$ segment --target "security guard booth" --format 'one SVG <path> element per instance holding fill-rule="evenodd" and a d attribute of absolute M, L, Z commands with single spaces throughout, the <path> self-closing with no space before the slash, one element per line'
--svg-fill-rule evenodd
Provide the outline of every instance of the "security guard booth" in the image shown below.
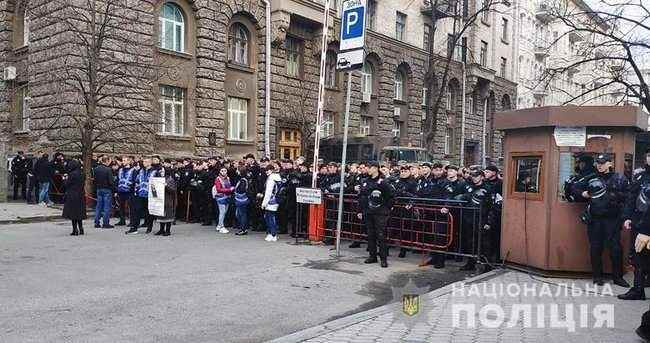
<path fill-rule="evenodd" d="M 636 133 L 648 129 L 648 116 L 639 107 L 627 106 L 559 106 L 535 108 L 497 113 L 494 120 L 495 128 L 503 131 L 504 180 L 501 240 L 501 257 L 511 264 L 518 265 L 541 272 L 591 272 L 586 226 L 578 219 L 585 207 L 585 203 L 571 203 L 566 201 L 563 193 L 565 180 L 575 173 L 576 158 L 583 153 L 595 155 L 605 152 L 612 156 L 616 172 L 631 177 L 634 158 Z M 625 262 L 630 234 L 623 230 L 621 237 Z M 607 271 L 609 258 L 603 257 Z"/>

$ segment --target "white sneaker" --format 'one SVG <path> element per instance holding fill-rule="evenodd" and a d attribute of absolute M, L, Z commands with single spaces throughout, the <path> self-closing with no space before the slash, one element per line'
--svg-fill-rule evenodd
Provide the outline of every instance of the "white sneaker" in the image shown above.
<path fill-rule="evenodd" d="M 219 232 L 223 234 L 225 234 L 229 233 L 229 230 L 225 228 L 222 227 Z"/>
<path fill-rule="evenodd" d="M 215 231 L 220 232 L 221 232 L 221 229 L 218 225 L 215 229 Z"/>
<path fill-rule="evenodd" d="M 271 236 L 271 237 L 270 241 L 275 242 L 279 241 L 278 240 L 278 236 L 277 235 L 275 236 Z"/>
<path fill-rule="evenodd" d="M 265 241 L 269 242 L 272 241 L 272 236 L 269 234 L 267 234 L 265 238 Z"/>

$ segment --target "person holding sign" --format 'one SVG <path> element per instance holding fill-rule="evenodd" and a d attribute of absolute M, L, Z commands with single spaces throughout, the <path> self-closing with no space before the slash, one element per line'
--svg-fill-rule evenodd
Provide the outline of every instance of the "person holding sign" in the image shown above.
<path fill-rule="evenodd" d="M 177 186 L 176 180 L 174 178 L 174 174 L 171 168 L 171 161 L 167 158 L 164 162 L 164 166 L 159 173 L 160 177 L 164 178 L 164 189 L 158 190 L 156 192 L 164 192 L 163 203 L 164 201 L 164 215 L 157 218 L 160 225 L 160 230 L 154 234 L 156 235 L 169 236 L 171 233 L 171 226 L 176 214 Z"/>

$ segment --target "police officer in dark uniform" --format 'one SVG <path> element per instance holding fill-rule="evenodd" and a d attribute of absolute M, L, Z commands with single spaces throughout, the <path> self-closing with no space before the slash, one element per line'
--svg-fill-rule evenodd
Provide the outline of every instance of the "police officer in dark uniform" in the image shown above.
<path fill-rule="evenodd" d="M 20 188 L 20 193 L 23 199 L 27 199 L 27 190 L 26 186 L 28 169 L 27 171 L 27 161 L 24 155 L 23 151 L 18 151 L 17 156 L 14 157 L 11 162 L 11 168 L 13 180 L 13 200 L 17 200 L 18 196 L 18 189 Z"/>
<path fill-rule="evenodd" d="M 623 212 L 624 227 L 631 231 L 632 242 L 635 242 L 638 235 L 641 231 L 650 229 L 650 149 L 646 149 L 646 163 L 643 169 L 637 174 L 633 176 L 629 189 Z M 632 248 L 631 255 L 634 267 L 634 279 L 633 286 L 624 294 L 619 295 L 618 298 L 622 300 L 646 300 L 644 289 L 645 285 L 645 281 L 648 276 L 650 269 L 647 250 L 638 253 Z"/>
<path fill-rule="evenodd" d="M 622 278 L 622 251 L 620 243 L 620 235 L 622 211 L 628 189 L 628 183 L 624 176 L 613 172 L 611 155 L 601 153 L 596 159 L 597 174 L 588 181 L 587 189 L 582 192 L 582 196 L 589 200 L 587 209 L 590 217 L 587 223 L 593 278 L 593 282 L 598 285 L 603 285 L 603 275 L 602 254 L 605 246 L 609 247 L 612 266 L 612 279 L 613 283 L 622 287 L 629 287 L 628 283 Z"/>
<path fill-rule="evenodd" d="M 178 189 L 178 205 L 176 213 L 178 218 L 183 218 L 187 214 L 188 200 L 188 195 L 190 191 L 190 182 L 194 175 L 194 166 L 192 162 L 189 158 L 185 158 L 182 162 L 182 167 L 177 170 L 178 176 L 178 181 L 177 185 Z"/>
<path fill-rule="evenodd" d="M 378 262 L 377 257 L 378 254 L 381 261 L 381 267 L 384 268 L 388 267 L 387 260 L 386 229 L 393 202 L 394 190 L 380 175 L 378 162 L 370 162 L 369 176 L 360 187 L 359 202 L 362 213 L 358 213 L 358 217 L 364 221 L 368 234 L 368 249 L 370 256 L 363 262 L 369 264 Z"/>
<path fill-rule="evenodd" d="M 495 165 L 491 165 L 486 167 L 484 171 L 485 179 L 484 181 L 486 185 L 491 188 L 491 194 L 498 194 L 502 196 L 503 183 L 499 176 L 499 169 Z"/>
<path fill-rule="evenodd" d="M 409 167 L 405 165 L 400 167 L 399 178 L 394 180 L 393 185 L 397 197 L 410 198 L 414 198 L 417 191 L 417 181 L 411 177 L 411 171 Z M 400 218 L 412 218 L 412 211 L 407 208 L 400 208 L 397 216 Z M 411 238 L 412 234 L 411 234 L 412 226 L 406 227 L 407 232 L 402 233 L 403 238 Z M 403 258 L 406 256 L 407 248 L 401 248 L 398 257 Z M 407 220 L 405 225 L 412 225 L 412 220 Z"/>

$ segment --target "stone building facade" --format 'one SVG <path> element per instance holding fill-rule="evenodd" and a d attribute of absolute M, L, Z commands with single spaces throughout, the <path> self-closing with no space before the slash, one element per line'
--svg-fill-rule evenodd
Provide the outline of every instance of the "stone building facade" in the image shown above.
<path fill-rule="evenodd" d="M 265 142 L 266 28 L 265 3 L 261 1 L 221 0 L 173 0 L 150 3 L 137 0 L 138 38 L 149 43 L 136 53 L 159 68 L 156 79 L 143 81 L 151 91 L 150 102 L 139 107 L 137 115 L 148 119 L 140 127 L 152 126 L 153 135 L 129 131 L 143 139 L 136 144 L 127 144 L 124 138 L 103 146 L 95 152 L 144 154 L 154 152 L 173 157 L 222 155 L 241 156 L 250 152 L 263 155 Z M 396 0 L 378 2 L 369 0 L 369 10 L 366 63 L 362 71 L 352 73 L 351 135 L 390 138 L 391 145 L 422 146 L 425 102 L 424 78 L 428 62 L 427 40 L 429 15 L 422 4 Z M 510 99 L 516 99 L 513 66 L 502 61 L 513 61 L 514 33 L 511 42 L 502 45 L 503 35 L 499 25 L 511 9 L 507 5 L 467 32 L 462 55 L 452 60 L 444 104 L 439 112 L 435 151 L 430 151 L 436 159 L 469 164 L 498 160 L 501 155 L 500 134 L 490 127 L 494 112 L 512 107 Z M 270 144 L 273 157 L 293 157 L 304 154 L 313 138 L 313 122 L 317 102 L 323 3 L 309 0 L 273 0 L 271 4 L 271 105 Z M 2 133 L 8 137 L 10 150 L 36 151 L 44 140 L 56 147 L 58 131 L 48 131 L 47 111 L 56 103 L 43 87 L 42 70 L 65 61 L 61 55 L 45 64 L 39 53 L 59 48 L 56 36 L 67 37 L 66 30 L 55 30 L 50 21 L 36 15 L 44 0 L 0 0 L 0 56 L 0 69 L 15 67 L 16 79 L 6 80 L 1 90 L 0 117 Z M 323 137 L 341 134 L 345 103 L 346 75 L 335 71 L 339 26 L 339 4 L 332 0 L 327 60 Z M 436 53 L 445 56 L 450 25 L 441 19 L 435 38 Z M 474 12 L 479 2 L 464 0 L 461 5 Z M 134 11 L 126 7 L 125 17 Z"/>

